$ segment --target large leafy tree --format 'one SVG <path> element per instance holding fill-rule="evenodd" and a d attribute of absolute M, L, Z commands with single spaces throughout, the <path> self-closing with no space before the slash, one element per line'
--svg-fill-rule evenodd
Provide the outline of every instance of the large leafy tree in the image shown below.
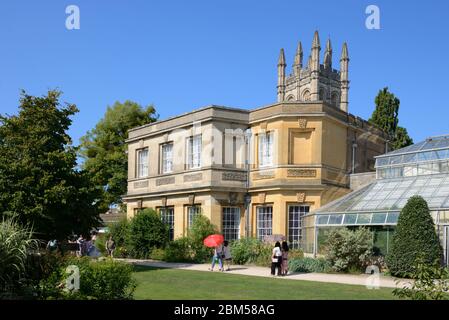
<path fill-rule="evenodd" d="M 18 115 L 10 116 L 0 115 L 0 216 L 15 215 L 20 223 L 32 225 L 37 237 L 44 239 L 55 238 L 61 239 L 73 232 L 79 233 L 87 231 L 98 224 L 98 214 L 96 210 L 95 202 L 98 195 L 95 188 L 91 183 L 85 172 L 77 171 L 76 150 L 72 145 L 70 136 L 66 133 L 72 122 L 70 118 L 78 111 L 75 105 L 69 104 L 62 106 L 59 100 L 61 92 L 57 91 L 49 91 L 46 96 L 36 97 L 27 94 L 23 91 L 21 95 Z"/>
<path fill-rule="evenodd" d="M 407 146 L 413 144 L 413 140 L 409 137 L 406 129 L 398 125 L 399 121 L 399 113 L 400 101 L 393 93 L 389 92 L 388 87 L 381 89 L 375 99 L 376 107 L 369 121 L 384 131 L 388 135 L 392 149 L 394 150 L 402 148 Z"/>
<path fill-rule="evenodd" d="M 128 136 L 128 130 L 135 127 L 156 121 L 157 117 L 153 106 L 149 106 L 143 107 L 136 103 L 131 101 L 125 101 L 124 103 L 116 102 L 112 107 L 108 107 L 104 117 L 97 123 L 96 127 L 81 138 L 81 148 L 80 153 L 84 160 L 82 167 L 90 173 L 95 184 L 102 186 L 102 193 L 99 205 L 101 211 L 107 211 L 110 206 L 122 203 L 121 196 L 126 193 L 127 187 L 127 156 L 126 151 L 127 147 L 125 141 Z"/>
<path fill-rule="evenodd" d="M 406 277 L 415 271 L 415 266 L 419 260 L 429 265 L 440 264 L 442 257 L 442 250 L 432 217 L 431 217 L 427 203 L 421 196 L 413 196 L 408 201 L 406 205 L 401 212 L 393 239 L 391 248 L 386 260 L 389 269 L 392 275 L 397 276 Z"/>

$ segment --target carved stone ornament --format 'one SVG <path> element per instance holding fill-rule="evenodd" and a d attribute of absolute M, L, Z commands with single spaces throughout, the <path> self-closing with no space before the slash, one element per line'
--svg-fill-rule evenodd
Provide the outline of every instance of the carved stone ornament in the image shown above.
<path fill-rule="evenodd" d="M 300 203 L 304 203 L 305 201 L 306 194 L 303 192 L 299 192 L 296 194 L 297 198 L 297 202 Z"/>
<path fill-rule="evenodd" d="M 196 195 L 192 194 L 191 195 L 190 194 L 188 198 L 189 202 L 189 205 L 194 205 L 195 203 L 195 196 Z"/>

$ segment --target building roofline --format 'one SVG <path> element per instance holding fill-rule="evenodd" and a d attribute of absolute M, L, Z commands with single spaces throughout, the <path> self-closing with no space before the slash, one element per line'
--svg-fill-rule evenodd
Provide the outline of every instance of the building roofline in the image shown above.
<path fill-rule="evenodd" d="M 160 120 L 129 129 L 128 132 L 131 132 L 136 131 L 140 129 L 148 127 L 165 122 L 185 116 L 192 114 L 209 109 L 216 109 L 230 111 L 245 113 L 249 113 L 250 111 L 249 110 L 240 108 L 223 106 L 215 105 L 206 105 L 208 106 L 201 107 L 197 109 L 177 115 L 166 118 L 162 120 Z"/>

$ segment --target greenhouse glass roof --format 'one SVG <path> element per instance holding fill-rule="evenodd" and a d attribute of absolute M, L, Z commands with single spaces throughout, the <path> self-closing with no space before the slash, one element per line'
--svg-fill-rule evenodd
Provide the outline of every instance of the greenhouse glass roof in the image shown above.
<path fill-rule="evenodd" d="M 315 213 L 320 214 L 361 213 L 365 213 L 399 211 L 404 207 L 410 197 L 417 195 L 422 196 L 428 203 L 429 208 L 433 210 L 449 208 L 449 174 L 441 174 L 439 175 L 434 175 L 407 177 L 393 179 L 377 180 L 373 183 L 359 190 L 353 192 L 345 196 L 318 209 Z"/>
<path fill-rule="evenodd" d="M 449 159 L 449 135 L 445 135 L 443 136 L 426 138 L 426 140 L 407 147 L 390 152 L 376 157 L 376 167 L 379 167 L 393 165 L 397 165 L 416 162 L 433 161 L 444 160 Z"/>

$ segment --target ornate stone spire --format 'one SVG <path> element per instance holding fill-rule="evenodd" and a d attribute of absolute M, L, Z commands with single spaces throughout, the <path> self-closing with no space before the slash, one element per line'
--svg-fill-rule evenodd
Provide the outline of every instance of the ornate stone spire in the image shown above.
<path fill-rule="evenodd" d="M 285 73 L 286 67 L 284 50 L 283 47 L 280 51 L 280 53 L 278 61 L 278 87 L 277 85 L 278 91 L 278 102 L 280 102 L 284 101 L 285 97 Z"/>
<path fill-rule="evenodd" d="M 294 61 L 295 73 L 298 77 L 299 75 L 299 71 L 302 69 L 303 65 L 303 53 L 302 44 L 303 43 L 299 42 L 297 48 Z"/>
<path fill-rule="evenodd" d="M 311 51 L 312 56 L 311 61 L 311 80 L 310 85 L 311 101 L 319 101 L 319 88 L 318 81 L 319 83 L 320 63 L 320 52 L 321 48 L 320 45 L 320 41 L 318 31 L 315 31 L 312 47 L 312 53 Z"/>
<path fill-rule="evenodd" d="M 348 105 L 349 83 L 349 78 L 348 74 L 349 64 L 349 56 L 348 51 L 347 44 L 346 41 L 343 45 L 341 57 L 340 62 L 340 72 L 341 92 L 340 109 L 346 112 L 348 112 Z"/>
<path fill-rule="evenodd" d="M 325 54 L 324 57 L 324 63 L 325 69 L 332 69 L 332 54 L 333 52 L 330 37 L 327 41 Z"/>

